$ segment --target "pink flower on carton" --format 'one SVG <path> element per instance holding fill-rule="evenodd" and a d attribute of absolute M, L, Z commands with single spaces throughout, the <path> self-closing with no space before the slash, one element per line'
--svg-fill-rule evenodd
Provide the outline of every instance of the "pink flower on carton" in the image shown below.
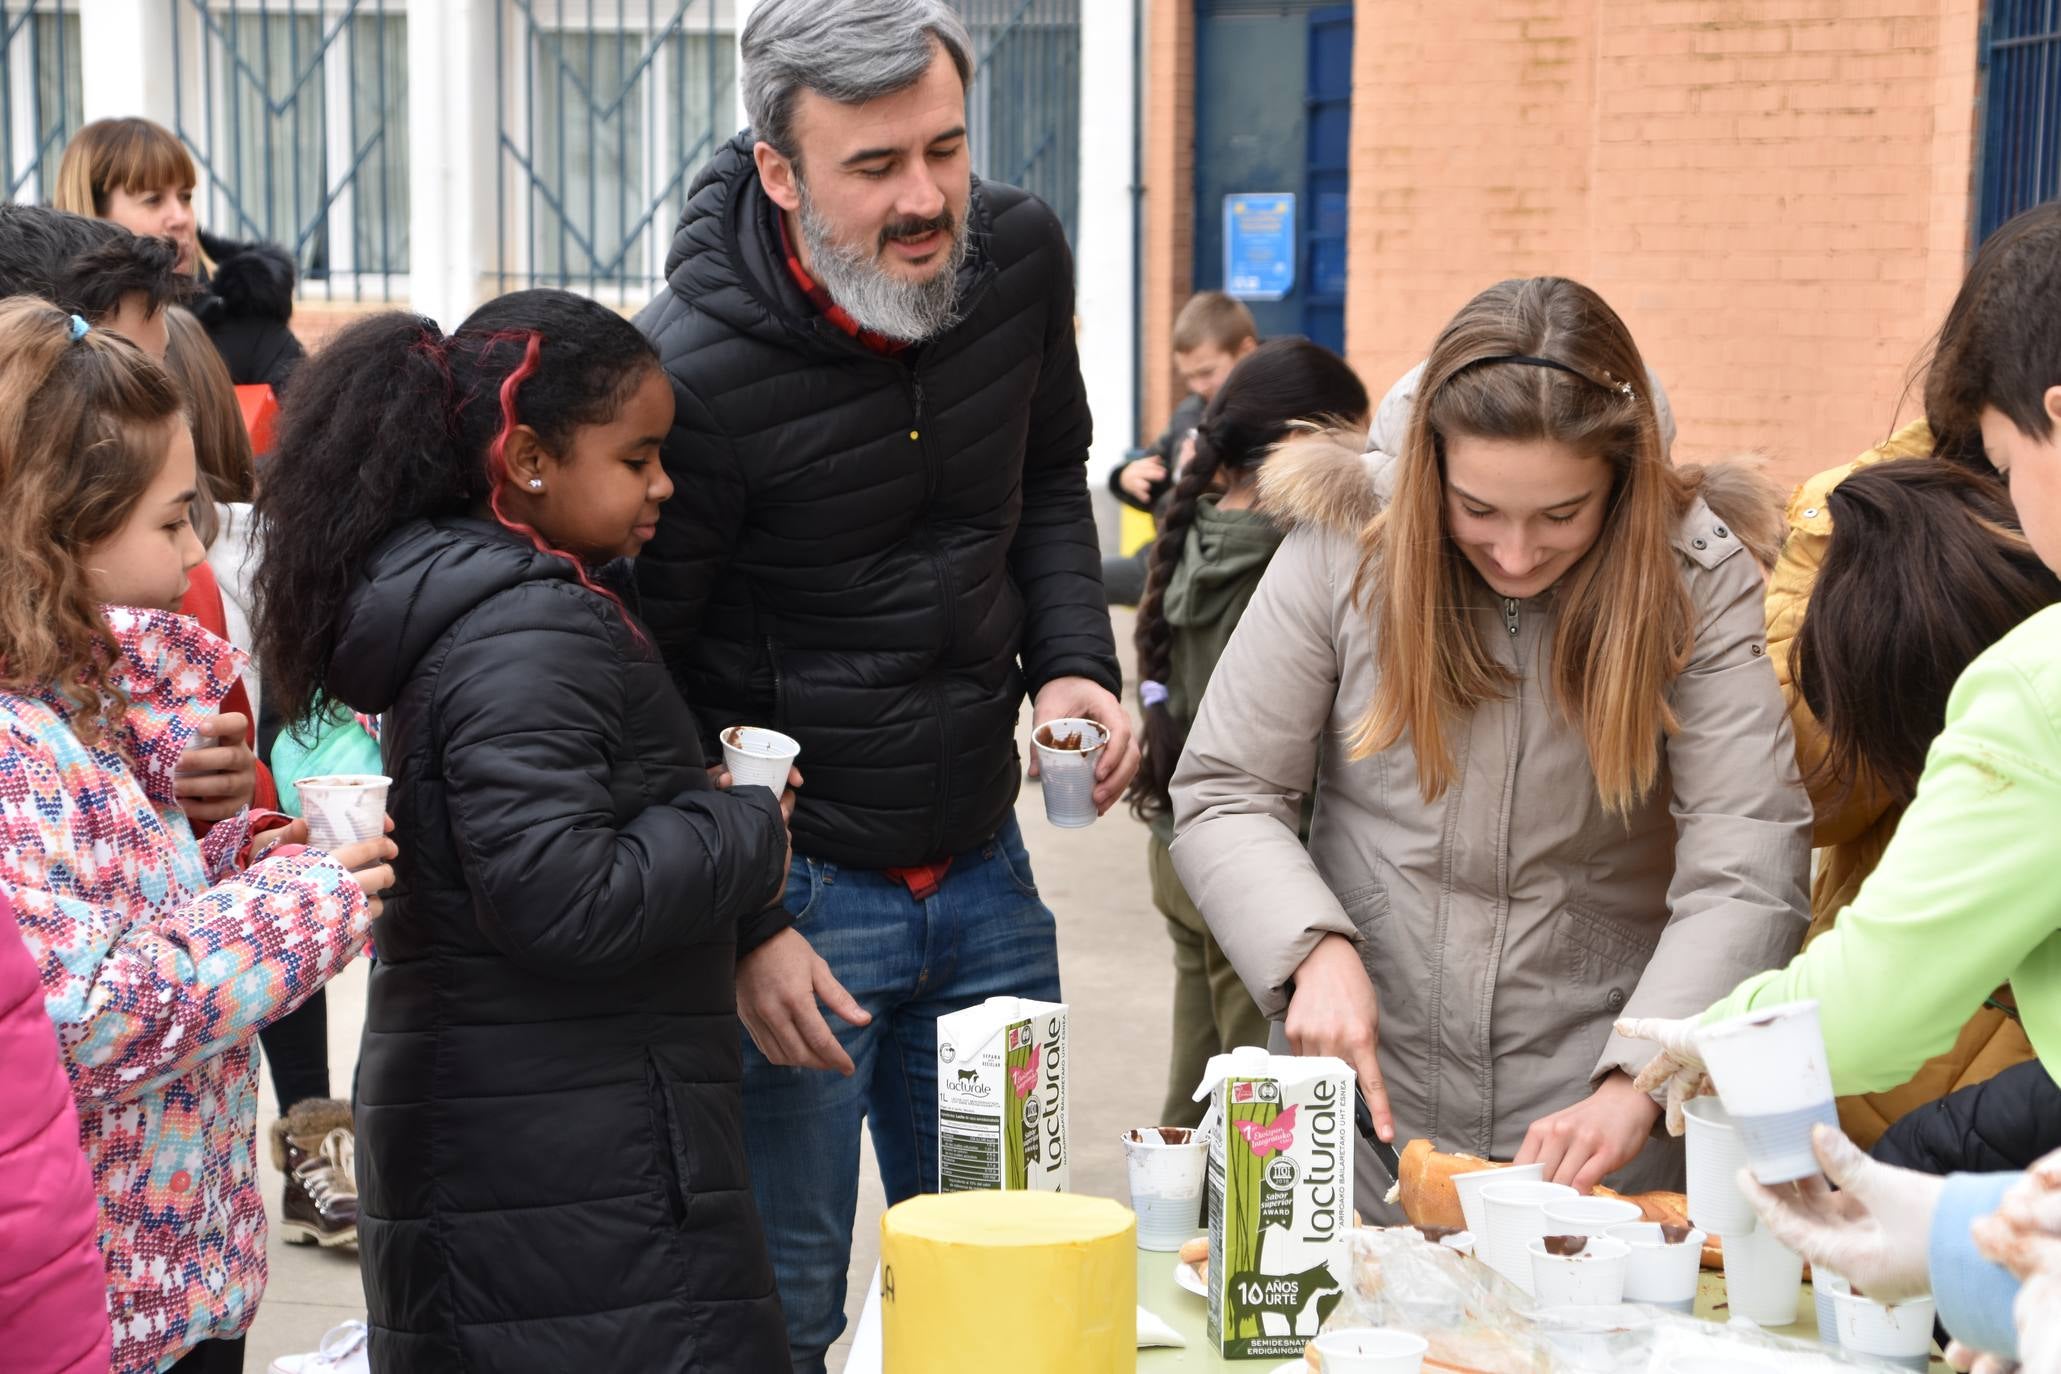
<path fill-rule="evenodd" d="M 1274 1121 L 1264 1124 L 1248 1121 L 1236 1121 L 1232 1124 L 1243 1138 L 1252 1154 L 1263 1161 L 1278 1152 L 1292 1147 L 1297 1105 L 1291 1105 L 1280 1113 Z"/>
<path fill-rule="evenodd" d="M 1028 1098 L 1033 1095 L 1038 1076 L 1037 1047 L 1034 1042 L 1031 1046 L 1031 1062 L 1022 1066 L 1011 1066 L 1009 1071 L 1015 1092 L 1018 1097 Z"/>

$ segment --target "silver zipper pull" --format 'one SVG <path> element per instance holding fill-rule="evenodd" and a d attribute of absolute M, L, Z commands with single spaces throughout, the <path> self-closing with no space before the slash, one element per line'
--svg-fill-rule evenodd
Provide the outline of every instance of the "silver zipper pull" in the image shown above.
<path fill-rule="evenodd" d="M 1520 603 L 1515 599 L 1505 598 L 1505 622 L 1509 633 L 1513 638 L 1518 636 L 1519 632 L 1520 616 L 1519 609 Z"/>

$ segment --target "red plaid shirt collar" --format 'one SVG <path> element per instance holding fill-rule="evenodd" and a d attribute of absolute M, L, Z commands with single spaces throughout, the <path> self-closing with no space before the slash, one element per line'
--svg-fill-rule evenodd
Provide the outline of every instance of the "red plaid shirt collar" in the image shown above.
<path fill-rule="evenodd" d="M 898 356 L 907 349 L 908 344 L 863 328 L 847 311 L 833 300 L 828 291 L 807 272 L 793 246 L 787 229 L 785 213 L 776 213 L 775 217 L 787 266 L 794 281 L 819 312 L 839 329 L 871 351 L 884 356 Z"/>

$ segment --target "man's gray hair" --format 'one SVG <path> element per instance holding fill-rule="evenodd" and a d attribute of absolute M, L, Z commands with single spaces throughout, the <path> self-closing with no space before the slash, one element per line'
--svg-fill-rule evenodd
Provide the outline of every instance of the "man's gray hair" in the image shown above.
<path fill-rule="evenodd" d="M 966 84 L 972 76 L 972 40 L 962 20 L 947 0 L 762 0 L 753 10 L 741 38 L 743 98 L 756 137 L 791 159 L 799 153 L 793 141 L 793 111 L 797 95 L 804 87 L 838 103 L 857 104 L 906 89 L 920 81 L 935 56 L 934 43 L 941 44 Z"/>

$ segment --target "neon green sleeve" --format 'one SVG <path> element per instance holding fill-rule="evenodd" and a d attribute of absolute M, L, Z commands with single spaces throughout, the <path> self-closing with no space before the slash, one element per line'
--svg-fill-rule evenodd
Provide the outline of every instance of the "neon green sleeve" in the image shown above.
<path fill-rule="evenodd" d="M 2061 607 L 2038 614 L 1975 661 L 1958 682 L 1949 701 L 1946 726 L 1931 748 L 1918 791 L 1882 861 L 1832 928 L 1784 968 L 1751 977 L 1705 1014 L 1708 1021 L 1799 999 L 1817 998 L 1837 1093 L 1885 1091 L 1906 1081 L 1925 1061 L 1951 1047 L 1964 1023 L 1996 988 L 2031 969 L 2041 975 L 2016 986 L 2029 1034 L 2061 1017 L 2061 990 L 2050 979 L 2061 924 L 2061 658 Z"/>

